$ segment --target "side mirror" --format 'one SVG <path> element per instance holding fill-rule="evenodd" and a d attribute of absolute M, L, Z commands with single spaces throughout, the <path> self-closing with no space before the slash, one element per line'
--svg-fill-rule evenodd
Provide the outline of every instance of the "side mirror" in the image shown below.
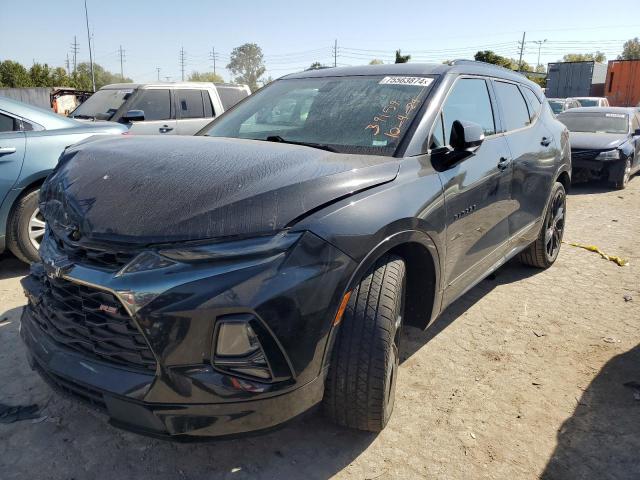
<path fill-rule="evenodd" d="M 459 121 L 457 120 L 453 122 L 450 138 L 450 144 L 454 151 L 458 152 L 471 154 L 475 153 L 484 141 L 485 137 L 483 128 L 479 125 L 475 123 L 467 121 Z"/>
<path fill-rule="evenodd" d="M 636 136 L 640 136 L 640 128 L 639 128 L 635 130 L 633 135 Z"/>
<path fill-rule="evenodd" d="M 128 110 L 123 119 L 127 122 L 144 121 L 145 119 L 145 114 L 143 110 Z"/>

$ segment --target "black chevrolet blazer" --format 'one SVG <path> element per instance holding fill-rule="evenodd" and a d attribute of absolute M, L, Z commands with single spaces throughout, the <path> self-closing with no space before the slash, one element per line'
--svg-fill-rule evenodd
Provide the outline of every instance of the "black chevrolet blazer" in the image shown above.
<path fill-rule="evenodd" d="M 116 425 L 147 434 L 174 437 L 231 435 L 273 427 L 322 402 L 326 415 L 338 424 L 371 431 L 381 431 L 392 414 L 399 361 L 398 342 L 404 324 L 426 328 L 449 304 L 516 254 L 528 265 L 546 269 L 557 259 L 565 222 L 565 190 L 570 183 L 570 149 L 566 127 L 556 121 L 539 87 L 519 74 L 482 63 L 459 61 L 446 65 L 405 64 L 317 70 L 290 75 L 268 85 L 207 126 L 197 137 L 128 137 L 94 140 L 68 149 L 41 190 L 41 209 L 49 225 L 40 252 L 42 261 L 23 282 L 29 302 L 23 314 L 21 334 L 28 347 L 30 364 L 54 387 L 104 409 Z"/>

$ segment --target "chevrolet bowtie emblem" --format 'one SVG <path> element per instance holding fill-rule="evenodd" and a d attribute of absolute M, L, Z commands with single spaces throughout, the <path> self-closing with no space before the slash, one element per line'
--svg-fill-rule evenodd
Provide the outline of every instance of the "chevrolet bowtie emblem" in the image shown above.
<path fill-rule="evenodd" d="M 62 278 L 73 267 L 73 263 L 66 257 L 60 256 L 61 257 L 43 259 L 43 264 L 46 275 L 50 278 Z"/>

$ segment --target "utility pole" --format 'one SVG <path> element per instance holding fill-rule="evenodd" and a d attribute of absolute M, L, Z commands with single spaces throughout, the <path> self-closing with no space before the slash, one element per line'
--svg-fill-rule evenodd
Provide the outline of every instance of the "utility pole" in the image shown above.
<path fill-rule="evenodd" d="M 214 76 L 216 73 L 216 58 L 215 47 L 212 47 L 212 51 L 210 53 L 210 57 L 213 62 L 213 70 Z"/>
<path fill-rule="evenodd" d="M 539 48 L 538 54 L 538 58 L 537 62 L 536 67 L 540 65 L 541 51 L 541 46 L 549 40 L 545 39 L 543 40 L 534 41 L 533 43 L 537 44 Z"/>
<path fill-rule="evenodd" d="M 70 70 L 70 64 L 69 55 L 67 52 L 66 58 L 66 62 L 67 75 L 69 76 L 71 75 Z"/>
<path fill-rule="evenodd" d="M 77 41 L 77 38 L 74 34 L 74 40 L 71 46 L 72 51 L 73 55 L 73 70 L 74 74 L 76 72 L 77 60 L 77 56 L 79 49 L 79 45 Z"/>
<path fill-rule="evenodd" d="M 520 52 L 518 66 L 518 71 L 521 71 L 522 69 L 522 63 L 523 55 L 525 44 L 526 32 L 523 32 L 522 43 L 521 41 L 520 48 Z"/>
<path fill-rule="evenodd" d="M 165 81 L 168 82 L 170 81 L 171 77 L 169 76 L 165 76 Z"/>
<path fill-rule="evenodd" d="M 92 53 L 91 44 L 91 37 L 89 29 L 88 12 L 87 7 L 86 0 L 84 2 L 85 9 L 85 13 L 87 32 L 89 50 L 90 62 L 90 69 L 91 73 L 92 85 L 93 92 L 96 92 L 96 87 L 94 70 Z"/>
<path fill-rule="evenodd" d="M 180 58 L 181 76 L 183 82 L 184 80 L 185 58 L 185 56 L 184 48 L 182 47 L 181 46 L 180 54 Z"/>
<path fill-rule="evenodd" d="M 156 67 L 157 75 L 157 80 L 160 81 L 160 69 L 161 71 L 160 67 Z"/>
<path fill-rule="evenodd" d="M 336 40 L 335 38 L 333 51 L 334 55 L 334 67 L 337 67 L 337 57 L 338 47 L 337 38 Z"/>
<path fill-rule="evenodd" d="M 121 77 L 122 81 L 124 81 L 123 66 L 125 52 L 120 44 L 119 51 L 120 61 L 121 73 Z"/>

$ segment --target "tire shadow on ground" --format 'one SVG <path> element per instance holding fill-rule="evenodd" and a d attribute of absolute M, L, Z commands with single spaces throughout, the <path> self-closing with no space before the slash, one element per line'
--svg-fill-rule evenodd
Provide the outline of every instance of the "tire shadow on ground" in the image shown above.
<path fill-rule="evenodd" d="M 405 328 L 400 348 L 400 363 L 404 362 L 433 339 L 475 304 L 498 286 L 520 281 L 543 271 L 542 270 L 523 265 L 517 258 L 511 260 L 450 305 L 429 326 L 425 331 L 412 327 Z"/>
<path fill-rule="evenodd" d="M 562 425 L 557 434 L 557 445 L 540 479 L 545 480 L 578 479 L 584 478 L 603 479 L 640 479 L 640 388 L 630 388 L 624 383 L 635 382 L 640 386 L 640 344 L 632 349 L 611 359 L 601 370 L 583 393 L 573 414 Z"/>
<path fill-rule="evenodd" d="M 7 253 L 3 253 L 5 254 L 0 254 L 0 280 L 4 280 L 16 277 L 21 277 L 27 275 L 29 272 L 29 266 L 22 262 L 12 255 Z"/>

